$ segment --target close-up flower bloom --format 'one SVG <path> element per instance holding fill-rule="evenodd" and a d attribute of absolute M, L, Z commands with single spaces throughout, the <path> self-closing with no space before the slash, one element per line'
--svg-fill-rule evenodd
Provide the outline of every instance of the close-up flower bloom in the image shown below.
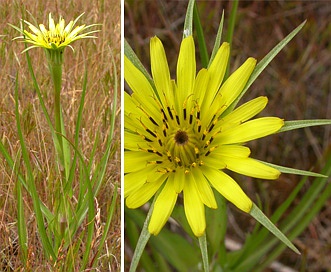
<path fill-rule="evenodd" d="M 181 43 L 177 65 L 176 81 L 171 79 L 168 64 L 162 43 L 156 36 L 150 40 L 150 50 L 152 81 L 148 78 L 125 56 L 124 62 L 125 79 L 132 91 L 131 95 L 125 92 L 124 170 L 125 174 L 124 187 L 127 208 L 139 208 L 157 194 L 148 229 L 150 233 L 157 235 L 170 217 L 178 198 L 182 196 L 186 218 L 194 234 L 198 237 L 203 235 L 206 227 L 205 206 L 216 210 L 217 206 L 212 187 L 245 213 L 249 213 L 254 204 L 225 169 L 247 176 L 264 179 L 277 179 L 280 174 L 278 170 L 250 157 L 250 148 L 244 145 L 252 140 L 264 137 L 277 132 L 285 124 L 282 119 L 275 117 L 263 117 L 252 119 L 266 107 L 268 99 L 262 96 L 245 103 L 232 111 L 228 108 L 241 94 L 256 65 L 256 60 L 250 57 L 226 79 L 224 79 L 230 53 L 229 43 L 223 43 L 207 69 L 201 69 L 196 76 L 195 47 L 193 37 L 188 35 Z"/>
<path fill-rule="evenodd" d="M 65 21 L 60 15 L 59 21 L 56 25 L 52 16 L 49 12 L 49 25 L 48 30 L 44 24 L 39 24 L 39 27 L 35 26 L 31 23 L 25 20 L 22 21 L 27 24 L 31 32 L 30 33 L 27 29 L 14 27 L 17 30 L 24 35 L 17 38 L 23 38 L 24 42 L 33 44 L 25 50 L 28 50 L 37 47 L 41 47 L 47 49 L 60 50 L 68 46 L 73 50 L 73 48 L 70 44 L 75 41 L 80 39 L 87 38 L 95 38 L 95 36 L 91 36 L 92 33 L 98 32 L 98 30 L 94 30 L 83 33 L 85 30 L 91 28 L 97 24 L 87 25 L 82 25 L 74 27 L 79 19 L 83 16 L 84 12 L 80 15 L 73 21 L 71 20 L 65 27 Z"/>

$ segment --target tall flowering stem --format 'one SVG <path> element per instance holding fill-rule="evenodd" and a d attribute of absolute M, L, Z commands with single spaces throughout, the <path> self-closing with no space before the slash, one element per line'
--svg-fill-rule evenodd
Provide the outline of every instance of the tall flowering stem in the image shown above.
<path fill-rule="evenodd" d="M 62 163 L 64 162 L 63 153 L 62 135 L 64 134 L 62 130 L 63 127 L 62 122 L 62 117 L 61 99 L 62 77 L 63 54 L 64 48 L 56 50 L 50 49 L 45 49 L 45 51 L 48 63 L 50 74 L 53 82 L 54 88 L 54 110 L 55 130 L 57 137 L 60 149 L 60 155 Z"/>
<path fill-rule="evenodd" d="M 93 186 L 87 173 L 88 171 L 84 163 L 80 164 L 82 176 L 80 182 L 79 195 L 85 195 L 80 201 L 76 209 L 71 201 L 73 190 L 71 185 L 74 179 L 77 158 L 82 159 L 78 144 L 78 136 L 75 136 L 75 144 L 73 144 L 74 154 L 74 159 L 71 158 L 72 149 L 69 143 L 66 139 L 65 127 L 62 114 L 61 100 L 62 78 L 62 71 L 64 60 L 64 52 L 66 47 L 70 47 L 73 50 L 71 43 L 77 40 L 85 38 L 96 38 L 90 34 L 99 31 L 95 30 L 84 32 L 87 29 L 96 25 L 88 25 L 74 26 L 82 14 L 66 25 L 64 19 L 60 17 L 59 22 L 55 23 L 51 14 L 48 15 L 49 20 L 48 29 L 42 24 L 35 26 L 24 19 L 21 28 L 11 25 L 15 29 L 23 35 L 14 39 L 22 39 L 27 44 L 32 44 L 22 52 L 26 52 L 29 68 L 41 105 L 51 131 L 56 152 L 55 160 L 59 170 L 59 178 L 55 179 L 55 189 L 52 206 L 53 213 L 44 206 L 40 200 L 37 192 L 34 178 L 31 170 L 30 185 L 25 187 L 29 191 L 34 202 L 39 231 L 44 248 L 47 253 L 56 264 L 57 255 L 62 247 L 67 248 L 72 241 L 72 237 L 78 229 L 77 221 L 83 220 L 87 212 L 88 221 L 92 222 L 95 216 Z M 43 48 L 45 52 L 51 79 L 53 85 L 54 125 L 46 108 L 37 82 L 34 74 L 29 55 L 27 51 L 38 47 Z M 84 253 L 83 260 L 83 268 L 87 263 L 90 250 L 88 245 L 91 245 L 94 225 L 90 224 L 87 229 L 87 249 Z M 76 132 L 80 130 L 81 114 L 83 108 L 86 89 L 86 74 L 82 90 L 82 97 L 76 127 Z M 45 232 L 45 215 L 51 235 Z M 29 162 L 26 158 L 25 163 L 29 166 Z M 24 30 L 25 23 L 29 28 Z M 22 150 L 24 141 L 22 136 Z"/>
<path fill-rule="evenodd" d="M 19 31 L 22 35 L 14 39 L 23 39 L 23 42 L 33 45 L 26 48 L 23 52 L 27 51 L 33 48 L 39 47 L 44 48 L 46 55 L 49 69 L 54 87 L 54 115 L 56 139 L 55 146 L 62 165 L 66 171 L 66 177 L 68 177 L 68 161 L 65 154 L 67 152 L 63 138 L 65 135 L 64 126 L 62 120 L 61 102 L 62 74 L 62 67 L 64 60 L 64 48 L 69 47 L 74 50 L 70 43 L 80 39 L 91 38 L 96 38 L 90 34 L 100 31 L 99 30 L 95 30 L 84 32 L 88 29 L 96 25 L 97 24 L 74 26 L 84 13 L 80 15 L 74 20 L 65 25 L 65 21 L 61 16 L 59 19 L 59 23 L 55 23 L 51 13 L 49 13 L 48 29 L 42 24 L 36 26 L 25 20 L 22 21 L 28 26 L 29 31 L 22 26 L 21 28 L 11 25 L 14 28 Z"/>

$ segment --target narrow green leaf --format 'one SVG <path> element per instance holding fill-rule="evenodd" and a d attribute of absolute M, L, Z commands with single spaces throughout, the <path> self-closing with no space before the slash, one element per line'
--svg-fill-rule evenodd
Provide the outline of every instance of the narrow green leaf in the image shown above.
<path fill-rule="evenodd" d="M 138 209 L 130 209 L 126 207 L 124 207 L 125 213 L 125 239 L 129 245 L 133 248 L 136 247 L 140 234 L 141 230 L 143 227 L 144 222 L 146 218 L 146 215 L 142 210 Z M 155 262 L 152 258 L 152 256 L 145 251 L 144 251 L 139 261 L 139 267 L 141 270 L 148 271 L 153 271 L 154 268 L 155 270 Z M 129 268 L 129 267 L 124 267 L 126 272 Z M 129 263 L 128 262 L 128 266 L 131 264 Z M 151 239 L 153 238 L 152 236 Z"/>
<path fill-rule="evenodd" d="M 147 243 L 151 235 L 148 230 L 148 226 L 150 219 L 151 216 L 154 209 L 154 204 L 158 196 L 158 192 L 154 197 L 154 198 L 149 210 L 144 223 L 143 228 L 140 234 L 132 259 L 129 272 L 132 272 L 136 271 L 140 259 Z"/>
<path fill-rule="evenodd" d="M 148 80 L 153 88 L 154 86 L 154 84 L 152 79 L 150 75 L 147 71 L 144 66 L 141 62 L 139 58 L 137 56 L 134 51 L 126 40 L 125 38 L 124 40 L 124 53 L 125 55 L 135 66 L 137 68 L 141 71 Z"/>
<path fill-rule="evenodd" d="M 86 198 L 85 202 L 88 208 L 88 219 L 87 234 L 86 243 L 85 241 L 86 248 L 84 253 L 83 258 L 82 270 L 84 270 L 89 259 L 89 255 L 91 250 L 91 246 L 93 238 L 94 231 L 95 211 L 94 196 L 92 185 L 88 176 L 84 179 L 84 183 L 85 181 L 87 185 L 87 191 Z M 87 171 L 84 175 L 88 175 Z"/>
<path fill-rule="evenodd" d="M 315 119 L 313 120 L 302 120 L 286 121 L 285 120 L 284 125 L 277 133 L 293 130 L 301 128 L 316 126 L 329 125 L 331 125 L 331 120 L 329 119 Z"/>
<path fill-rule="evenodd" d="M 206 44 L 202 27 L 199 14 L 197 7 L 197 5 L 195 2 L 193 16 L 194 17 L 194 21 L 197 37 L 198 42 L 201 61 L 203 67 L 206 68 L 209 62 L 209 60 L 207 48 Z"/>
<path fill-rule="evenodd" d="M 272 233 L 280 240 L 296 253 L 300 255 L 300 253 L 298 249 L 293 245 L 291 241 L 289 241 L 287 237 L 269 220 L 257 206 L 253 203 L 252 210 L 251 208 L 250 215 L 254 218 L 261 224 L 265 227 Z"/>
<path fill-rule="evenodd" d="M 193 13 L 195 2 L 194 0 L 190 0 L 187 8 L 184 25 L 183 35 L 183 39 L 191 35 L 193 35 Z"/>
<path fill-rule="evenodd" d="M 12 170 L 14 170 L 15 166 L 14 160 L 11 157 L 9 153 L 2 142 L 0 140 L 0 152 L 4 157 L 7 162 L 7 163 Z M 45 216 L 48 222 L 52 221 L 54 217 L 50 210 L 39 200 L 40 203 L 39 204 L 43 213 Z M 17 174 L 18 179 L 24 187 L 28 192 L 29 193 L 27 182 L 24 180 L 23 175 L 19 172 L 17 170 L 16 176 Z"/>
<path fill-rule="evenodd" d="M 21 183 L 18 179 L 16 182 L 16 187 L 17 207 L 17 221 L 18 235 L 18 239 L 20 247 L 22 254 L 22 261 L 25 267 L 26 267 L 27 263 L 28 253 L 28 239 L 25 220 L 24 211 L 24 206 L 22 192 L 22 185 Z"/>
<path fill-rule="evenodd" d="M 325 175 L 309 171 L 302 170 L 291 168 L 286 167 L 277 165 L 263 161 L 258 161 L 264 164 L 272 167 L 278 170 L 283 173 L 299 175 L 305 176 L 322 177 L 327 177 Z"/>
<path fill-rule="evenodd" d="M 283 227 L 282 229 L 287 232 L 287 236 L 291 239 L 296 238 L 306 228 L 317 213 L 322 209 L 326 202 L 325 201 L 331 197 L 331 183 L 323 182 L 327 179 L 318 177 L 314 179 L 313 183 L 300 201 L 287 217 L 280 223 Z M 249 255 L 240 266 L 241 269 L 246 268 L 248 264 L 247 261 L 254 264 L 251 267 L 255 267 L 254 263 L 259 263 L 259 269 L 256 271 L 263 271 L 263 267 L 265 267 L 279 256 L 284 249 L 283 244 L 279 244 L 276 239 L 268 239 L 267 243 L 260 244 L 259 249 L 254 251 L 254 253 Z M 327 157 L 326 165 L 321 172 L 327 176 L 331 175 L 331 158 L 330 153 Z M 260 261 L 263 256 L 268 256 L 262 265 Z M 305 183 L 306 177 L 300 181 L 301 185 Z M 259 250 L 260 254 L 257 254 Z M 239 268 L 238 271 L 242 271 Z M 267 252 L 271 250 L 271 252 Z"/>
<path fill-rule="evenodd" d="M 113 137 L 115 126 L 116 115 L 117 109 L 117 101 L 118 83 L 117 72 L 115 60 L 113 54 L 111 54 L 112 63 L 113 67 L 114 85 L 113 90 L 113 94 L 112 107 L 110 119 L 110 132 L 108 140 L 108 141 L 109 146 L 111 141 L 112 143 Z"/>
<path fill-rule="evenodd" d="M 232 111 L 245 93 L 248 89 L 267 66 L 275 57 L 293 38 L 302 28 L 306 22 L 307 21 L 304 21 L 287 36 L 281 41 L 263 58 L 256 66 L 243 91 L 242 92 L 237 98 L 227 109 L 224 114 L 225 115 Z"/>
<path fill-rule="evenodd" d="M 224 19 L 224 11 L 223 9 L 221 20 L 218 29 L 217 34 L 214 45 L 211 56 L 209 62 L 208 67 L 209 67 L 215 57 L 218 50 L 221 44 L 222 33 L 223 29 Z"/>
<path fill-rule="evenodd" d="M 209 272 L 209 268 L 208 253 L 207 246 L 206 235 L 204 232 L 204 235 L 198 238 L 199 242 L 199 244 L 202 256 L 204 270 L 205 272 Z"/>
<path fill-rule="evenodd" d="M 20 144 L 22 152 L 23 161 L 24 161 L 27 173 L 27 184 L 28 190 L 31 196 L 33 204 L 33 208 L 35 213 L 38 231 L 41 239 L 42 244 L 46 254 L 47 259 L 53 258 L 51 259 L 56 260 L 56 256 L 46 232 L 43 215 L 41 211 L 41 202 L 38 195 L 34 179 L 33 172 L 30 161 L 29 156 L 25 143 L 21 127 L 20 120 L 18 97 L 18 81 L 16 75 L 15 98 L 15 109 L 16 123 Z"/>

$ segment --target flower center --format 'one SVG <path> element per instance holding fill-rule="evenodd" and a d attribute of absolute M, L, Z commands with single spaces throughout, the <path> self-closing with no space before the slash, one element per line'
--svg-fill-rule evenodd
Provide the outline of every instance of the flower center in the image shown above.
<path fill-rule="evenodd" d="M 166 142 L 165 149 L 169 161 L 173 163 L 175 167 L 179 166 L 180 167 L 189 167 L 196 162 L 196 152 L 198 144 L 197 137 L 192 128 L 188 127 L 183 127 L 179 128 L 173 128 L 172 132 L 168 133 L 171 134 L 166 138 Z"/>
<path fill-rule="evenodd" d="M 57 46 L 61 45 L 64 41 L 65 41 L 66 37 L 65 35 L 58 32 L 50 31 L 49 31 L 45 34 L 44 39 L 47 44 L 55 44 Z"/>
<path fill-rule="evenodd" d="M 141 148 L 147 152 L 153 153 L 159 156 L 159 160 L 155 160 L 148 162 L 151 164 L 159 164 L 159 172 L 172 172 L 176 171 L 177 167 L 184 168 L 188 171 L 192 167 L 196 167 L 203 164 L 203 160 L 204 156 L 208 156 L 216 147 L 212 145 L 215 136 L 220 128 L 215 126 L 219 117 L 214 113 L 208 125 L 202 124 L 201 116 L 199 107 L 193 103 L 187 108 L 185 102 L 179 114 L 174 107 L 168 106 L 164 107 L 158 103 L 157 99 L 153 98 L 160 107 L 161 119 L 147 114 L 149 121 L 144 123 L 141 118 L 140 121 L 142 127 L 146 133 L 140 135 L 146 140 L 148 148 Z"/>
<path fill-rule="evenodd" d="M 182 145 L 186 144 L 189 138 L 188 137 L 187 133 L 185 131 L 179 130 L 178 130 L 174 137 L 176 144 L 181 145 Z"/>

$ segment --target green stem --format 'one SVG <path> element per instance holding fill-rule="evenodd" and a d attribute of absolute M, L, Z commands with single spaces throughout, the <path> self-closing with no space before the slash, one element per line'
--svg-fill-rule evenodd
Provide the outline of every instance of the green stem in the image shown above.
<path fill-rule="evenodd" d="M 62 75 L 62 65 L 54 65 L 52 68 L 52 77 L 54 85 L 54 109 L 55 125 L 55 129 L 58 134 L 58 137 L 61 148 L 62 146 L 62 139 L 61 134 L 62 136 L 61 116 L 62 115 L 61 108 L 60 95 L 61 91 Z"/>
<path fill-rule="evenodd" d="M 204 269 L 205 272 L 209 272 L 209 266 L 208 255 L 207 244 L 206 235 L 204 232 L 204 235 L 198 238 L 201 252 L 203 261 L 203 265 Z"/>
<path fill-rule="evenodd" d="M 50 72 L 54 87 L 54 109 L 55 129 L 56 137 L 58 141 L 58 145 L 57 150 L 63 164 L 63 152 L 62 137 L 63 133 L 61 122 L 62 124 L 61 117 L 62 115 L 60 98 L 62 82 L 62 74 L 63 54 L 63 50 L 57 50 L 47 49 L 45 50 L 48 62 Z"/>

